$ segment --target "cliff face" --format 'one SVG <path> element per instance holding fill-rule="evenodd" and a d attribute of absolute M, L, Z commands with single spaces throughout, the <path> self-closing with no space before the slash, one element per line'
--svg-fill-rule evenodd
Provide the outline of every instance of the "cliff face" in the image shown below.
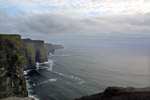
<path fill-rule="evenodd" d="M 134 88 L 130 87 L 128 88 L 114 87 L 110 87 L 106 88 L 106 90 L 102 93 L 101 93 L 89 96 L 85 96 L 78 99 L 74 99 L 77 100 L 150 100 L 150 88 Z"/>
<path fill-rule="evenodd" d="M 26 59 L 26 63 L 27 67 L 24 69 L 31 69 L 36 67 L 36 62 L 43 63 L 41 62 L 47 61 L 47 57 L 46 52 L 44 45 L 44 41 L 36 40 L 27 39 L 23 39 L 22 41 L 23 47 L 23 49 L 25 53 Z"/>
<path fill-rule="evenodd" d="M 52 48 L 57 49 L 61 49 L 65 48 L 61 45 L 56 44 L 52 46 L 54 47 Z"/>
<path fill-rule="evenodd" d="M 47 57 L 46 50 L 44 46 L 44 41 L 38 40 L 33 40 L 34 45 L 36 54 L 36 58 L 35 56 L 37 62 L 41 63 L 47 61 L 48 60 Z"/>
<path fill-rule="evenodd" d="M 22 49 L 21 36 L 19 35 L 6 35 L 0 34 L 0 99 L 3 98 L 14 96 L 17 96 L 24 97 L 28 96 L 26 84 L 25 77 L 23 75 L 23 71 L 25 63 L 25 57 L 24 53 Z"/>
<path fill-rule="evenodd" d="M 46 53 L 49 54 L 50 53 L 54 53 L 55 51 L 55 50 L 52 44 L 48 43 L 45 43 L 44 45 L 46 49 Z"/>

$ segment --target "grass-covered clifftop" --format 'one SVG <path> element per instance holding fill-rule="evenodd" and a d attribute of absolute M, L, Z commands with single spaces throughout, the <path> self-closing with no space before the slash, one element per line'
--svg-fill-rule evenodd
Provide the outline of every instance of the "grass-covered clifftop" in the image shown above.
<path fill-rule="evenodd" d="M 25 79 L 23 75 L 23 71 L 25 63 L 25 55 L 23 50 L 22 49 L 21 36 L 19 35 L 12 35 L 0 34 L 0 99 L 3 98 L 14 96 L 17 96 L 24 97 L 28 96 L 27 90 L 26 83 Z"/>

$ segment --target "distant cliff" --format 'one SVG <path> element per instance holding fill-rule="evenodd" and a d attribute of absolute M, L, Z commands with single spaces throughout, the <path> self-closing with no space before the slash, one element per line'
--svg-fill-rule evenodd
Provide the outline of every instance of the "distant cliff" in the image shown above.
<path fill-rule="evenodd" d="M 129 87 L 129 88 L 113 87 L 109 87 L 102 93 L 96 94 L 89 96 L 85 96 L 78 99 L 74 99 L 77 100 L 150 100 L 150 88 L 135 88 Z"/>
<path fill-rule="evenodd" d="M 47 61 L 46 49 L 45 49 L 44 45 L 44 41 L 38 40 L 24 39 L 22 39 L 23 49 L 25 53 L 26 59 L 26 65 L 27 65 L 25 69 L 29 69 L 37 67 L 36 66 L 36 62 L 42 63 L 43 62 Z"/>
<path fill-rule="evenodd" d="M 50 43 L 46 43 L 44 44 L 47 54 L 52 53 L 54 53 L 56 49 L 61 49 L 65 48 L 61 45 L 55 45 Z"/>
<path fill-rule="evenodd" d="M 52 44 L 48 43 L 46 43 L 44 44 L 47 54 L 52 53 L 56 52 L 55 51 L 55 49 Z"/>
<path fill-rule="evenodd" d="M 25 63 L 25 55 L 23 50 L 22 49 L 21 36 L 19 35 L 8 35 L 0 34 L 0 99 L 3 98 L 14 96 L 20 97 L 24 97 L 28 96 L 28 94 L 26 84 L 25 77 L 23 75 L 23 71 Z"/>
<path fill-rule="evenodd" d="M 53 44 L 53 48 L 56 49 L 63 49 L 65 47 L 61 46 L 63 45 Z"/>

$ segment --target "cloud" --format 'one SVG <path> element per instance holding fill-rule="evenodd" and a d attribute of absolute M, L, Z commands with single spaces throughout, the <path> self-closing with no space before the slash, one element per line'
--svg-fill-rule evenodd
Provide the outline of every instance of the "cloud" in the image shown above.
<path fill-rule="evenodd" d="M 0 13 L 0 33 L 10 33 L 29 34 L 58 34 L 83 35 L 93 35 L 112 34 L 150 34 L 150 15 L 149 13 L 145 14 L 135 14 L 131 16 L 126 15 L 126 16 L 100 16 L 95 16 L 97 17 L 91 16 L 85 16 L 81 18 L 69 16 L 62 14 L 45 13 L 39 14 L 34 14 L 30 15 L 26 14 L 19 14 L 15 16 L 11 16 L 10 14 L 3 12 L 4 13 Z"/>
<path fill-rule="evenodd" d="M 62 0 L 64 1 L 56 0 L 22 0 L 20 3 L 20 0 L 1 0 L 0 3 L 0 8 L 5 7 L 15 7 L 19 9 L 17 10 L 20 10 L 31 13 L 31 12 L 34 13 L 53 12 L 57 12 L 67 15 L 65 14 L 72 15 L 86 15 L 90 12 L 100 13 L 104 15 L 128 15 L 138 13 L 149 13 L 150 11 L 150 1 L 148 0 Z"/>
<path fill-rule="evenodd" d="M 20 3 L 20 0 L 1 0 L 0 3 L 0 33 L 8 33 L 31 34 L 69 34 L 74 35 L 78 34 L 83 35 L 91 35 L 112 34 L 150 34 L 150 1 L 148 0 L 92 0 L 64 0 L 60 2 L 60 0 L 22 0 Z"/>

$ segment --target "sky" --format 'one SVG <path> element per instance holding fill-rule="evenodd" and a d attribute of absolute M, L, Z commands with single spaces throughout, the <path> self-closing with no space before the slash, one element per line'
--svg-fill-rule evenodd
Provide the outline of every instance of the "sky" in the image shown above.
<path fill-rule="evenodd" d="M 57 41 L 66 43 L 71 40 L 70 37 L 77 41 L 79 37 L 83 37 L 116 36 L 150 36 L 150 0 L 0 0 L 0 34 L 20 34 L 24 37 L 30 37 L 34 39 L 44 39 L 49 42 L 50 38 L 53 43 Z"/>

